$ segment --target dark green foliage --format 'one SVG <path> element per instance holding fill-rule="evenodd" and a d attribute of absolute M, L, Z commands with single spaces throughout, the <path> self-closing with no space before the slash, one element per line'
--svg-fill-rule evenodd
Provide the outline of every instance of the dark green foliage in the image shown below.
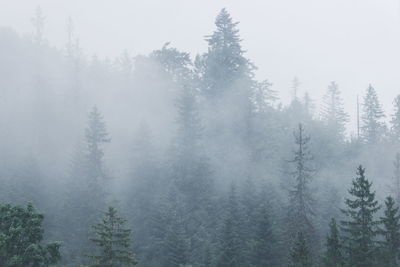
<path fill-rule="evenodd" d="M 88 257 L 96 261 L 89 266 L 105 267 L 132 266 L 137 264 L 133 253 L 130 249 L 130 241 L 131 230 L 124 227 L 126 220 L 118 216 L 115 208 L 109 207 L 101 222 L 93 226 L 94 233 L 97 237 L 89 239 L 95 244 L 99 250 L 99 253 L 95 255 L 89 255 Z"/>
<path fill-rule="evenodd" d="M 29 203 L 26 207 L 7 205 L 0 205 L 0 266 L 5 267 L 43 267 L 55 265 L 59 261 L 61 257 L 59 249 L 61 244 L 57 242 L 50 243 L 45 246 L 41 244 L 44 231 L 42 227 L 43 215 L 38 213 L 34 207 Z"/>
<path fill-rule="evenodd" d="M 391 267 L 398 266 L 399 261 L 400 245 L 400 219 L 399 208 L 395 206 L 394 199 L 390 196 L 386 198 L 385 203 L 384 217 L 380 217 L 381 221 L 382 227 L 379 232 L 384 237 L 384 241 L 382 243 L 382 259 L 384 266 Z"/>
<path fill-rule="evenodd" d="M 343 264 L 345 264 L 343 248 L 336 221 L 333 217 L 329 225 L 329 233 L 327 237 L 326 246 L 326 250 L 324 259 L 323 259 L 325 267 L 339 267 L 346 266 Z"/>
<path fill-rule="evenodd" d="M 312 266 L 311 255 L 305 239 L 303 233 L 299 232 L 296 237 L 294 241 L 294 243 L 290 252 L 290 257 L 288 267 L 310 267 Z"/>
<path fill-rule="evenodd" d="M 352 198 L 347 198 L 345 202 L 347 207 L 343 211 L 343 213 L 348 219 L 341 221 L 346 252 L 347 261 L 350 266 L 359 267 L 366 267 L 375 266 L 376 256 L 377 251 L 376 238 L 378 231 L 377 226 L 378 228 L 379 221 L 375 220 L 374 216 L 380 207 L 375 199 L 375 192 L 370 191 L 372 184 L 365 178 L 365 169 L 360 165 L 357 170 L 357 177 L 352 182 L 352 186 L 349 192 Z"/>

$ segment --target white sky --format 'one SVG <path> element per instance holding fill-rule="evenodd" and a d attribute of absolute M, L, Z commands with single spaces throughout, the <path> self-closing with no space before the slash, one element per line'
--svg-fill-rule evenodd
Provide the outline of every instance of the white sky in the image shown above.
<path fill-rule="evenodd" d="M 315 100 L 319 102 L 328 83 L 332 80 L 336 80 L 342 90 L 348 112 L 355 114 L 356 93 L 363 95 L 365 89 L 371 82 L 377 90 L 387 112 L 391 113 L 391 102 L 400 91 L 400 0 L 195 0 L 16 0 L 0 0 L 0 26 L 8 26 L 14 28 L 18 33 L 26 34 L 32 31 L 30 19 L 33 15 L 36 7 L 40 5 L 46 18 L 45 35 L 49 42 L 61 48 L 66 40 L 66 19 L 71 16 L 75 25 L 75 32 L 86 55 L 97 54 L 102 57 L 114 57 L 120 55 L 125 48 L 133 55 L 140 53 L 145 54 L 160 47 L 167 41 L 179 49 L 194 54 L 205 51 L 206 47 L 204 36 L 210 34 L 214 28 L 213 22 L 220 9 L 226 7 L 236 21 L 241 21 L 239 26 L 244 48 L 248 51 L 247 56 L 254 61 L 259 68 L 258 77 L 269 79 L 285 102 L 290 96 L 291 81 L 296 75 L 300 79 L 302 91 L 307 90 Z"/>

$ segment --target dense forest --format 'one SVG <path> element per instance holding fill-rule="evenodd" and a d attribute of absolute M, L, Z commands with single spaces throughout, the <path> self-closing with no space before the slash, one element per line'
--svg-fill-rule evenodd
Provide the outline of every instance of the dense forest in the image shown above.
<path fill-rule="evenodd" d="M 344 108 L 339 83 L 327 80 L 324 97 L 317 110 L 313 97 L 301 90 L 301 79 L 293 78 L 292 100 L 284 105 L 270 80 L 256 78 L 256 65 L 248 59 L 240 36 L 239 25 L 224 8 L 215 18 L 215 30 L 205 37 L 207 52 L 195 55 L 180 51 L 168 43 L 147 55 L 131 55 L 126 51 L 117 59 L 103 59 L 84 55 L 74 34 L 73 20 L 68 20 L 65 48 L 54 48 L 42 34 L 46 22 L 39 8 L 32 20 L 34 30 L 32 36 L 21 36 L 8 27 L 0 29 L 0 266 L 9 267 L 69 266 L 222 267 L 266 267 L 270 266 L 311 267 L 359 267 L 400 266 L 400 95 L 393 95 L 393 109 L 385 112 L 379 100 L 379 90 L 365 78 L 365 94 L 360 97 L 357 134 L 349 135 L 349 115 Z"/>

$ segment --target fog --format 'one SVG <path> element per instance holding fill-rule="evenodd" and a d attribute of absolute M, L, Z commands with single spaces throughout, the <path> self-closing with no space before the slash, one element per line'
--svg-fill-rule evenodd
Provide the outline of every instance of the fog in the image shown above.
<path fill-rule="evenodd" d="M 0 266 L 132 266 L 181 267 L 336 266 L 398 266 L 400 251 L 400 218 L 396 208 L 400 200 L 400 44 L 400 0 L 378 0 L 182 1 L 152 1 L 46 0 L 40 1 L 0 0 Z M 45 218 L 33 218 L 37 228 L 21 219 L 25 215 L 36 216 L 29 203 Z"/>
<path fill-rule="evenodd" d="M 316 100 L 320 99 L 328 81 L 336 80 L 340 85 L 344 96 L 346 109 L 352 116 L 351 130 L 355 129 L 356 94 L 361 94 L 368 84 L 372 83 L 380 93 L 382 102 L 386 110 L 390 112 L 394 92 L 400 88 L 400 83 L 395 70 L 399 69 L 400 55 L 400 2 L 396 0 L 360 0 L 348 1 L 344 0 L 330 1 L 307 0 L 299 1 L 294 0 L 272 1 L 255 0 L 250 3 L 242 1 L 185 1 L 181 0 L 163 1 L 99 1 L 95 0 L 47 1 L 1 0 L 0 5 L 0 25 L 13 28 L 20 34 L 32 33 L 31 17 L 35 8 L 40 4 L 46 17 L 45 37 L 53 45 L 62 48 L 66 41 L 66 23 L 68 16 L 73 19 L 76 39 L 77 37 L 86 56 L 96 54 L 100 57 L 116 58 L 126 49 L 132 54 L 146 54 L 160 47 L 166 42 L 171 42 L 174 47 L 194 55 L 206 51 L 206 44 L 202 39 L 213 30 L 213 19 L 221 7 L 228 7 L 233 17 L 240 21 L 240 27 L 243 44 L 248 56 L 258 67 L 257 75 L 261 78 L 268 77 L 283 100 L 289 101 L 291 81 L 295 76 L 300 79 L 303 91 L 309 91 Z"/>

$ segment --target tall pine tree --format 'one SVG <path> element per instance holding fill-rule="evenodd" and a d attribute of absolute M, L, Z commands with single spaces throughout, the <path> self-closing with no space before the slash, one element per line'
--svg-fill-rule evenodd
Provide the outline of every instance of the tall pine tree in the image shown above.
<path fill-rule="evenodd" d="M 294 135 L 295 137 L 296 150 L 294 152 L 294 158 L 289 162 L 292 166 L 293 171 L 290 174 L 294 181 L 292 186 L 289 189 L 289 203 L 287 223 L 288 223 L 288 238 L 293 240 L 298 232 L 301 232 L 308 244 L 313 244 L 317 249 L 317 233 L 312 221 L 315 214 L 314 200 L 312 195 L 312 191 L 310 187 L 310 183 L 314 173 L 312 165 L 312 156 L 309 150 L 308 146 L 310 139 L 310 137 L 306 135 L 303 125 L 299 123 L 298 130 Z"/>
<path fill-rule="evenodd" d="M 98 267 L 108 267 L 131 266 L 138 264 L 133 253 L 130 249 L 131 240 L 130 239 L 131 230 L 124 227 L 126 220 L 118 216 L 115 207 L 109 207 L 100 223 L 94 225 L 93 228 L 95 236 L 96 237 L 89 239 L 95 244 L 99 250 L 98 254 L 87 256 L 95 261 L 89 266 Z"/>
<path fill-rule="evenodd" d="M 288 267 L 310 267 L 312 266 L 311 255 L 309 248 L 308 248 L 306 240 L 304 236 L 300 231 L 296 236 L 295 241 L 291 249 Z"/>
<path fill-rule="evenodd" d="M 322 119 L 329 129 L 329 130 L 334 132 L 336 138 L 342 141 L 344 138 L 346 122 L 348 122 L 349 118 L 348 114 L 344 111 L 343 102 L 341 97 L 339 88 L 336 82 L 331 82 L 326 93 L 323 98 L 323 106 L 321 114 Z"/>
<path fill-rule="evenodd" d="M 400 142 L 400 95 L 398 95 L 393 102 L 394 106 L 394 113 L 392 114 L 390 122 L 391 126 L 390 130 L 391 134 L 392 137 L 395 142 Z"/>
<path fill-rule="evenodd" d="M 398 266 L 399 262 L 400 250 L 400 219 L 399 208 L 395 206 L 395 200 L 390 196 L 385 199 L 385 205 L 384 216 L 379 219 L 381 219 L 382 227 L 379 232 L 383 235 L 384 239 L 382 243 L 382 265 L 388 267 L 393 267 Z"/>
<path fill-rule="evenodd" d="M 383 133 L 384 135 L 385 126 L 382 120 L 385 116 L 381 105 L 379 101 L 378 96 L 374 88 L 370 84 L 366 91 L 366 95 L 364 97 L 362 119 L 362 123 L 361 132 L 363 137 L 366 142 L 370 144 L 374 144 L 381 140 Z"/>
<path fill-rule="evenodd" d="M 240 231 L 241 229 L 241 217 L 239 211 L 237 195 L 236 190 L 234 185 L 232 185 L 230 191 L 225 215 L 222 223 L 223 223 L 219 239 L 219 244 L 217 266 L 220 267 L 236 267 L 243 266 L 243 256 L 242 235 Z"/>
<path fill-rule="evenodd" d="M 335 219 L 332 218 L 332 219 L 329 225 L 329 233 L 327 237 L 325 257 L 323 259 L 325 267 L 344 267 L 345 265 L 344 255 L 343 248 L 341 241 L 337 224 Z"/>
<path fill-rule="evenodd" d="M 352 182 L 352 186 L 349 192 L 352 198 L 347 198 L 345 201 L 347 208 L 343 210 L 343 214 L 346 216 L 347 220 L 340 221 L 341 223 L 345 245 L 347 262 L 350 266 L 359 267 L 370 267 L 375 266 L 377 250 L 376 238 L 378 230 L 379 221 L 374 219 L 374 215 L 380 208 L 377 201 L 375 199 L 375 192 L 370 191 L 372 184 L 365 178 L 365 169 L 360 165 L 357 170 L 357 176 Z"/>
<path fill-rule="evenodd" d="M 391 187 L 392 191 L 392 192 L 394 195 L 397 205 L 400 205 L 400 153 L 396 153 L 395 159 L 393 163 L 394 170 L 393 171 L 393 183 Z"/>

